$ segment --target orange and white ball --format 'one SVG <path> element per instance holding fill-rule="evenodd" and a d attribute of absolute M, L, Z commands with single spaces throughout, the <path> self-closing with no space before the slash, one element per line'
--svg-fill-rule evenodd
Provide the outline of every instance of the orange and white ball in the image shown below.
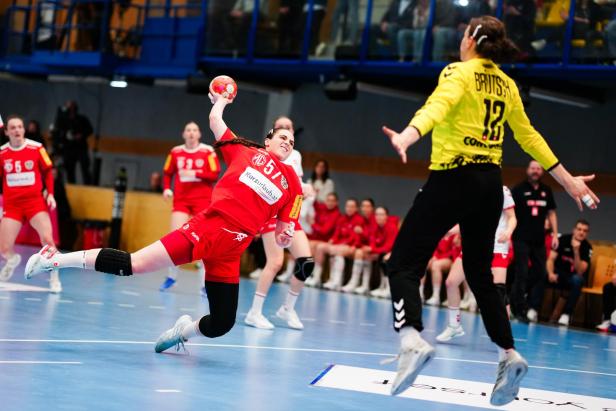
<path fill-rule="evenodd" d="M 232 100 L 236 97 L 238 89 L 235 81 L 230 77 L 225 75 L 221 75 L 214 78 L 211 82 L 209 87 L 210 93 L 220 95 L 225 98 Z"/>

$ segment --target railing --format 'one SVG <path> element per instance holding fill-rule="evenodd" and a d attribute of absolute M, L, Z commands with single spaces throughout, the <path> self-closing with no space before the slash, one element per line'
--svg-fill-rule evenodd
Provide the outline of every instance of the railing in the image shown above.
<path fill-rule="evenodd" d="M 60 52 L 93 51 L 139 60 L 142 44 L 157 37 L 172 37 L 172 48 L 182 37 L 196 40 L 196 56 L 203 61 L 232 61 L 246 63 L 273 60 L 289 64 L 320 65 L 331 63 L 349 65 L 375 62 L 428 67 L 455 60 L 464 24 L 471 17 L 488 13 L 504 19 L 511 34 L 522 50 L 519 61 L 563 67 L 582 64 L 598 66 L 606 70 L 616 70 L 616 44 L 608 44 L 605 27 L 616 30 L 616 7 L 603 6 L 601 18 L 591 20 L 592 27 L 578 21 L 588 8 L 576 5 L 577 0 L 547 0 L 541 8 L 523 11 L 526 15 L 519 16 L 502 0 L 414 0 L 408 2 L 413 8 L 410 14 L 401 8 L 387 12 L 390 0 L 340 0 L 332 7 L 320 0 L 307 0 L 302 6 L 278 7 L 275 0 L 202 0 L 198 3 L 177 4 L 167 0 L 160 4 L 102 0 L 46 0 L 21 4 L 15 1 L 7 11 L 3 50 L 5 55 L 27 55 L 36 51 Z M 174 30 L 170 33 L 148 31 L 148 20 L 162 17 L 177 22 L 189 18 L 200 20 L 199 29 L 189 33 Z M 536 22 L 534 26 L 523 26 L 524 19 Z M 335 9 L 340 4 L 348 4 L 346 11 Z"/>

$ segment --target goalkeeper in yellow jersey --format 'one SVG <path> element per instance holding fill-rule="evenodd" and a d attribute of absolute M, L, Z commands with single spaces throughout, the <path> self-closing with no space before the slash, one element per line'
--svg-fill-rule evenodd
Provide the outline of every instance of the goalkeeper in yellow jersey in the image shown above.
<path fill-rule="evenodd" d="M 407 149 L 432 130 L 431 172 L 428 180 L 417 195 L 397 237 L 388 265 L 394 315 L 394 327 L 402 339 L 398 360 L 398 372 L 392 388 L 392 395 L 400 393 L 410 386 L 422 369 L 434 355 L 434 348 L 421 338 L 422 323 L 419 285 L 429 260 L 440 239 L 454 224 L 460 224 L 464 266 L 468 283 L 476 298 L 488 335 L 499 348 L 499 362 L 496 381 L 490 400 L 492 405 L 503 405 L 514 400 L 529 365 L 516 350 L 505 306 L 505 290 L 494 285 L 490 267 L 493 254 L 494 238 L 503 204 L 501 173 L 502 152 L 505 123 L 509 124 L 517 141 L 524 150 L 550 172 L 582 209 L 582 203 L 593 210 L 600 201 L 586 185 L 594 176 L 573 177 L 566 170 L 527 118 L 516 84 L 496 64 L 514 56 L 518 50 L 507 37 L 503 23 L 490 15 L 471 19 L 460 45 L 460 62 L 449 65 L 441 72 L 437 88 L 400 134 L 384 126 L 383 130 L 405 163 Z"/>

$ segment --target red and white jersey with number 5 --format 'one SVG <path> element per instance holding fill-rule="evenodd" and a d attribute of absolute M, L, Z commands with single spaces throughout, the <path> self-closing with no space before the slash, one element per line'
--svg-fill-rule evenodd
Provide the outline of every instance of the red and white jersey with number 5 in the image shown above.
<path fill-rule="evenodd" d="M 175 200 L 185 201 L 185 200 L 210 198 L 214 184 L 218 178 L 221 169 L 219 161 L 213 147 L 201 143 L 194 149 L 189 149 L 184 145 L 180 145 L 173 148 L 167 157 L 164 167 L 163 189 L 171 189 L 171 180 L 173 179 L 174 188 L 173 188 Z M 196 174 L 195 177 L 180 176 L 180 170 L 194 170 Z"/>
<path fill-rule="evenodd" d="M 26 139 L 24 144 L 18 148 L 11 147 L 9 142 L 0 147 L 0 179 L 2 177 L 4 202 L 8 204 L 25 201 L 34 198 L 41 198 L 43 189 L 46 188 L 49 193 L 53 195 L 53 177 L 51 171 L 53 164 L 42 144 Z"/>
<path fill-rule="evenodd" d="M 302 188 L 298 177 L 292 167 L 285 164 L 265 150 L 246 146 L 239 144 L 229 144 L 219 147 L 228 168 L 214 189 L 209 210 L 214 210 L 224 216 L 251 235 L 257 234 L 267 221 L 276 216 L 280 221 L 297 223 L 301 208 L 302 200 Z M 231 140 L 236 137 L 231 130 L 227 129 L 220 141 Z"/>

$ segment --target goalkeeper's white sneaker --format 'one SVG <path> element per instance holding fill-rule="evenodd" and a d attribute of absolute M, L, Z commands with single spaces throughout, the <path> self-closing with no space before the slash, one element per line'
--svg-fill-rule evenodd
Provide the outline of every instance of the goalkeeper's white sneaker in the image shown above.
<path fill-rule="evenodd" d="M 398 361 L 398 370 L 391 391 L 391 395 L 397 395 L 403 392 L 411 386 L 421 371 L 435 355 L 435 349 L 419 336 L 414 339 L 412 344 L 403 344 L 397 357 Z"/>
<path fill-rule="evenodd" d="M 439 342 L 447 342 L 453 339 L 454 338 L 461 337 L 465 335 L 465 333 L 461 325 L 456 326 L 458 327 L 453 327 L 449 325 L 448 325 L 444 331 L 435 338 Z"/>
<path fill-rule="evenodd" d="M 15 270 L 21 262 L 21 256 L 18 254 L 14 254 L 8 258 L 5 264 L 0 271 L 0 281 L 5 282 L 9 280 L 13 275 Z"/>
<path fill-rule="evenodd" d="M 48 245 L 45 245 L 38 253 L 31 256 L 28 260 L 25 268 L 24 275 L 25 279 L 30 279 L 35 276 L 43 273 L 47 273 L 53 270 L 59 268 L 52 262 L 52 257 L 58 252 L 56 248 Z"/>
<path fill-rule="evenodd" d="M 176 346 L 176 352 L 181 348 L 185 349 L 184 344 L 187 340 L 182 337 L 182 332 L 185 327 L 192 324 L 192 318 L 188 315 L 181 315 L 172 328 L 161 334 L 156 342 L 155 348 L 155 352 L 160 353 L 172 347 Z"/>
<path fill-rule="evenodd" d="M 526 374 L 528 370 L 528 365 L 526 361 L 518 352 L 514 350 L 507 355 L 507 359 L 499 362 L 497 372 L 497 377 L 490 400 L 490 404 L 497 406 L 505 405 L 513 401 L 516 397 L 519 391 L 520 382 Z"/>

